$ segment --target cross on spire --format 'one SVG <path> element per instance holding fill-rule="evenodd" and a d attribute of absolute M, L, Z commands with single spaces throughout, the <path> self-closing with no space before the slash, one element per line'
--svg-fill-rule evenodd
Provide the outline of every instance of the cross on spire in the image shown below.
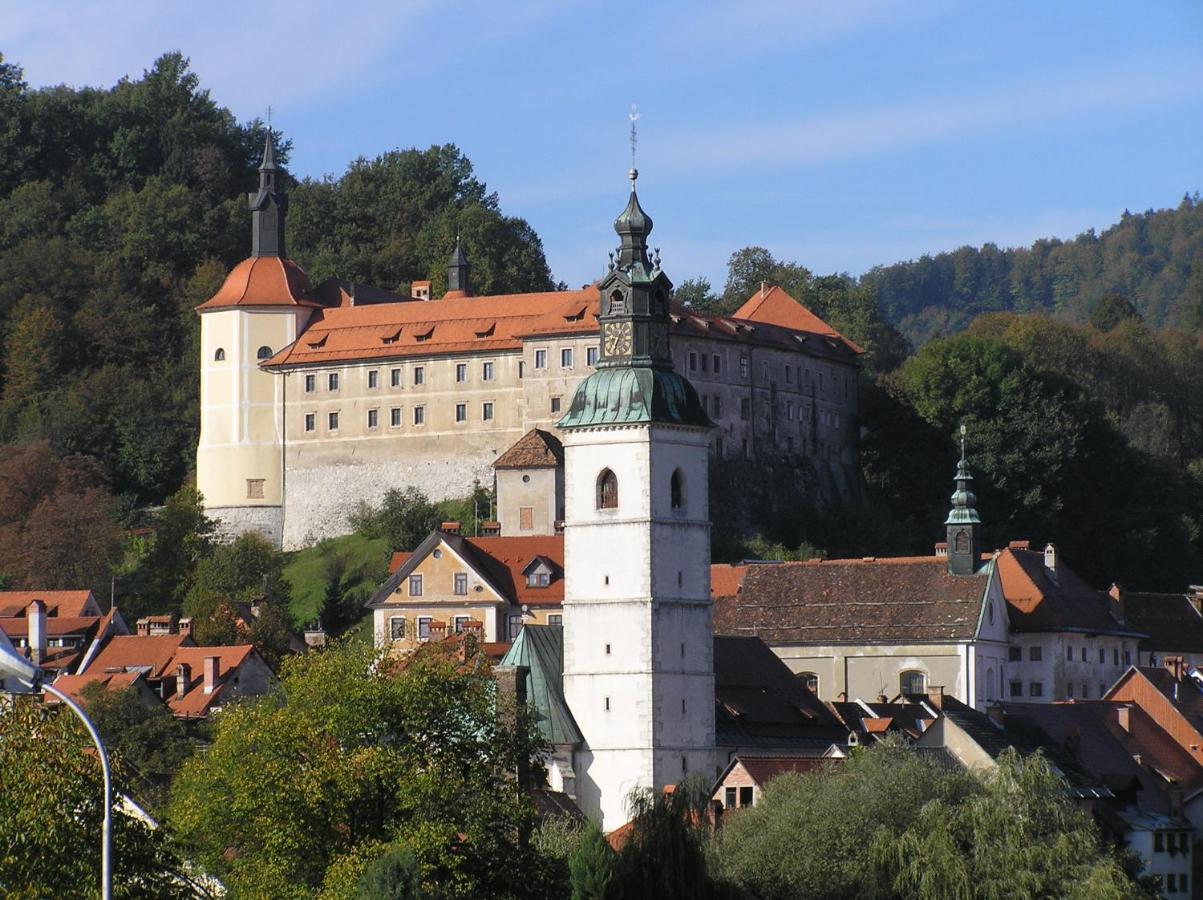
<path fill-rule="evenodd" d="M 632 103 L 630 107 L 630 113 L 627 115 L 630 122 L 630 133 L 631 161 L 630 178 L 633 183 L 638 177 L 636 166 L 637 134 L 637 128 L 636 124 L 640 116 L 637 104 Z"/>

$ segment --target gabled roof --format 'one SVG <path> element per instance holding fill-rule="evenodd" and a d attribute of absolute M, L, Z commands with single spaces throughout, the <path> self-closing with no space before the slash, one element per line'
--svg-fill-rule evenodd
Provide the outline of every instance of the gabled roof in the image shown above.
<path fill-rule="evenodd" d="M 471 538 L 436 530 L 400 562 L 389 577 L 366 604 L 367 608 L 376 608 L 387 603 L 405 579 L 440 543 L 444 543 L 465 561 L 499 597 L 515 605 L 554 607 L 562 605 L 564 593 L 563 568 L 563 535 L 540 535 L 513 537 L 483 537 Z M 553 577 L 547 587 L 529 586 L 524 572 L 534 558 L 543 558 L 552 564 Z"/>
<path fill-rule="evenodd" d="M 840 334 L 777 285 L 765 286 L 755 293 L 733 314 L 732 318 L 771 324 L 799 331 L 836 338 L 858 353 L 864 352 L 861 348 Z"/>
<path fill-rule="evenodd" d="M 187 664 L 192 672 L 188 689 L 184 694 L 172 693 L 167 697 L 167 704 L 175 716 L 186 718 L 197 718 L 205 716 L 220 700 L 231 679 L 242 665 L 256 652 L 251 644 L 228 646 L 181 646 L 168 664 L 165 674 L 169 678 L 177 674 L 179 664 Z M 205 693 L 203 672 L 205 658 L 218 657 L 217 681 L 212 692 Z"/>
<path fill-rule="evenodd" d="M 1125 626 L 1148 636 L 1140 642 L 1142 649 L 1160 652 L 1180 652 L 1203 653 L 1203 619 L 1189 595 L 1123 591 L 1121 593 L 1124 609 Z M 1103 594 L 1105 601 L 1110 599 L 1107 594 Z"/>
<path fill-rule="evenodd" d="M 535 712 L 536 724 L 543 739 L 554 745 L 580 744 L 583 738 L 569 708 L 563 693 L 563 627 L 531 624 L 523 626 L 518 636 L 501 661 L 501 666 L 523 666 L 527 668 L 526 683 L 526 695 Z"/>
<path fill-rule="evenodd" d="M 537 428 L 530 430 L 494 461 L 493 465 L 494 469 L 555 468 L 563 466 L 563 447 L 559 439 L 549 432 Z"/>
<path fill-rule="evenodd" d="M 292 261 L 275 256 L 259 256 L 245 259 L 230 272 L 217 294 L 197 307 L 198 312 L 237 307 L 320 307 L 319 303 L 311 290 L 309 279 L 301 267 Z"/>
<path fill-rule="evenodd" d="M 87 685 L 94 683 L 100 683 L 106 691 L 118 692 L 131 688 L 139 679 L 144 678 L 143 672 L 135 671 L 133 672 L 111 673 L 92 672 L 85 674 L 67 674 L 59 675 L 53 682 L 55 687 L 78 701 L 82 698 L 82 692 Z"/>
<path fill-rule="evenodd" d="M 831 712 L 759 638 L 715 635 L 713 647 L 716 718 L 716 744 L 726 746 L 783 748 L 813 746 L 820 748 L 846 739 L 847 731 Z"/>
<path fill-rule="evenodd" d="M 998 554 L 996 564 L 1002 591 L 1008 605 L 1008 616 L 1012 631 L 1021 632 L 1075 631 L 1138 636 L 1138 629 L 1119 623 L 1112 617 L 1108 600 L 1083 580 L 1058 557 L 1055 574 L 1045 566 L 1043 552 L 1009 547 Z"/>
<path fill-rule="evenodd" d="M 192 639 L 186 634 L 177 633 L 158 635 L 118 635 L 111 638 L 86 668 L 86 673 L 115 673 L 145 668 L 148 679 L 158 679 L 168 672 L 168 668 L 176 654 L 181 648 L 194 646 Z"/>
<path fill-rule="evenodd" d="M 0 617 L 18 617 L 26 615 L 29 604 L 37 598 L 45 603 L 47 617 L 79 617 L 87 615 L 100 615 L 101 611 L 90 590 L 64 590 L 62 591 L 0 591 Z"/>
<path fill-rule="evenodd" d="M 769 643 L 808 643 L 841 644 L 962 641 L 975 638 L 991 570 L 989 564 L 970 577 L 949 574 L 946 559 L 934 557 L 864 559 L 749 565 L 739 595 L 715 598 L 714 629 L 719 634 L 754 635 Z"/>
<path fill-rule="evenodd" d="M 734 757 L 717 779 L 715 787 L 719 787 L 736 767 L 742 767 L 757 786 L 763 787 L 771 780 L 785 773 L 805 774 L 821 770 L 825 767 L 838 763 L 841 758 L 815 755 L 797 756 L 760 755 L 740 754 Z"/>

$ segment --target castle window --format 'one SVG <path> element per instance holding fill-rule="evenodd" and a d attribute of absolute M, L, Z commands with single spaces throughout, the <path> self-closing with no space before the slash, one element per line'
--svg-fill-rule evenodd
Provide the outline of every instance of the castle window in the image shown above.
<path fill-rule="evenodd" d="M 409 596 L 414 597 L 421 597 L 423 592 L 422 574 L 411 574 L 408 581 Z"/>
<path fill-rule="evenodd" d="M 561 367 L 567 369 L 573 368 L 573 352 L 572 348 L 561 348 Z"/>
<path fill-rule="evenodd" d="M 339 411 L 333 411 L 328 414 L 328 431 L 337 431 L 339 427 Z"/>
<path fill-rule="evenodd" d="M 467 408 L 466 403 L 457 403 L 455 406 L 455 422 L 460 423 L 467 421 Z"/>
<path fill-rule="evenodd" d="M 787 384 L 792 384 L 794 379 L 793 378 L 793 367 L 787 364 L 784 368 L 785 368 L 785 379 Z"/>
<path fill-rule="evenodd" d="M 1042 647 L 1038 646 L 1033 646 L 1029 648 L 1029 661 L 1042 661 Z"/>
<path fill-rule="evenodd" d="M 400 427 L 402 423 L 401 418 L 401 408 L 397 407 L 390 408 L 390 427 Z"/>
<path fill-rule="evenodd" d="M 1029 696 L 1034 697 L 1039 697 L 1043 696 L 1043 684 L 1040 682 L 1031 682 L 1029 685 Z"/>
<path fill-rule="evenodd" d="M 494 377 L 494 363 L 490 361 L 482 362 L 482 381 L 491 381 Z"/>
<path fill-rule="evenodd" d="M 393 388 L 401 387 L 401 368 L 392 368 L 390 375 L 390 383 Z"/>
<path fill-rule="evenodd" d="M 925 673 L 919 670 L 909 670 L 901 673 L 900 678 L 900 692 L 904 695 L 919 695 L 926 693 L 926 677 Z"/>
<path fill-rule="evenodd" d="M 600 473 L 597 482 L 597 509 L 612 509 L 618 507 L 618 488 L 616 476 L 608 467 Z"/>
<path fill-rule="evenodd" d="M 544 369 L 547 365 L 547 349 L 537 349 L 534 353 L 534 367 L 537 369 Z"/>
<path fill-rule="evenodd" d="M 1010 684 L 1010 697 L 1022 697 L 1022 681 L 1012 681 Z"/>
<path fill-rule="evenodd" d="M 523 360 L 518 360 L 518 378 L 523 380 L 525 369 L 525 364 Z"/>
<path fill-rule="evenodd" d="M 709 370 L 709 356 L 705 353 L 700 354 L 700 367 L 702 373 L 707 373 Z"/>
<path fill-rule="evenodd" d="M 1011 646 L 1009 649 L 1009 661 L 1015 662 L 1022 661 L 1022 648 L 1018 646 Z"/>
<path fill-rule="evenodd" d="M 455 376 L 455 381 L 458 383 L 463 383 L 467 381 L 467 365 L 462 363 L 456 365 Z"/>
<path fill-rule="evenodd" d="M 425 420 L 424 413 L 424 406 L 415 406 L 413 409 L 413 424 L 417 426 L 424 425 Z"/>
<path fill-rule="evenodd" d="M 486 401 L 482 403 L 482 421 L 491 421 L 494 417 L 494 403 L 491 401 Z"/>
<path fill-rule="evenodd" d="M 264 491 L 265 479 L 246 479 L 247 499 L 264 499 Z"/>
<path fill-rule="evenodd" d="M 816 672 L 800 672 L 797 677 L 809 691 L 817 696 L 819 691 L 819 678 Z"/>
<path fill-rule="evenodd" d="M 305 393 L 312 393 L 316 391 L 316 374 L 306 374 L 304 378 L 304 389 Z"/>
<path fill-rule="evenodd" d="M 266 345 L 258 347 L 257 354 L 257 359 L 262 360 L 270 359 L 273 354 L 270 347 Z"/>
<path fill-rule="evenodd" d="M 715 419 L 722 417 L 722 398 L 719 394 L 712 397 L 712 414 Z"/>
<path fill-rule="evenodd" d="M 306 413 L 304 419 L 304 430 L 307 432 L 312 432 L 316 430 L 316 426 L 315 421 L 316 417 L 314 413 Z"/>
<path fill-rule="evenodd" d="M 369 409 L 367 412 L 367 427 L 370 429 L 376 429 L 378 426 L 378 409 Z"/>
<path fill-rule="evenodd" d="M 674 510 L 682 510 L 684 507 L 683 482 L 683 477 L 680 469 L 675 469 L 671 476 L 670 483 L 670 496 L 671 508 Z"/>
<path fill-rule="evenodd" d="M 741 419 L 746 421 L 750 419 L 750 399 L 746 397 L 740 399 L 740 411 Z"/>
<path fill-rule="evenodd" d="M 742 380 L 747 380 L 749 376 L 749 358 L 745 355 L 741 355 L 739 369 L 740 367 L 740 376 Z"/>
<path fill-rule="evenodd" d="M 691 373 L 697 370 L 697 353 L 691 350 L 688 354 L 688 368 Z"/>
<path fill-rule="evenodd" d="M 467 573 L 459 572 L 461 573 L 454 573 L 454 594 L 459 595 L 466 595 L 468 591 L 468 578 Z"/>
<path fill-rule="evenodd" d="M 391 617 L 389 621 L 390 623 L 390 640 L 396 640 L 405 639 L 405 617 Z"/>
<path fill-rule="evenodd" d="M 712 357 L 712 369 L 714 375 L 721 375 L 721 356 L 715 353 Z"/>
<path fill-rule="evenodd" d="M 378 387 L 379 379 L 379 374 L 377 370 L 369 370 L 367 374 L 367 385 L 369 389 L 375 389 Z"/>
<path fill-rule="evenodd" d="M 556 413 L 560 412 L 561 406 L 561 398 L 557 396 L 550 397 L 550 413 Z"/>
<path fill-rule="evenodd" d="M 420 385 L 424 384 L 424 366 L 415 366 L 413 373 L 413 381 L 414 385 Z"/>
<path fill-rule="evenodd" d="M 586 359 L 587 365 L 591 367 L 596 365 L 598 358 L 598 348 L 595 346 L 590 346 L 586 348 Z"/>
<path fill-rule="evenodd" d="M 219 362 L 223 361 L 227 358 L 223 348 L 217 348 L 214 355 L 214 361 Z"/>

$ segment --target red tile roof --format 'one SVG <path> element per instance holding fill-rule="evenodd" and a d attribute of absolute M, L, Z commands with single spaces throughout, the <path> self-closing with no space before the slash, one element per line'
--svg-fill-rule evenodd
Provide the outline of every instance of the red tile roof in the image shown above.
<path fill-rule="evenodd" d="M 478 551 L 487 577 L 497 588 L 505 593 L 513 603 L 535 607 L 562 605 L 564 596 L 563 561 L 564 557 L 564 535 L 538 536 L 464 538 L 465 542 Z M 547 587 L 530 587 L 523 572 L 536 557 L 543 557 L 552 564 L 553 576 Z"/>
<path fill-rule="evenodd" d="M 141 672 L 106 673 L 100 672 L 90 672 L 86 674 L 61 675 L 53 681 L 54 686 L 78 701 L 81 699 L 83 688 L 92 683 L 99 683 L 108 691 L 119 692 L 127 689 L 136 683 L 138 679 L 143 677 Z"/>
<path fill-rule="evenodd" d="M 530 430 L 494 461 L 493 467 L 498 469 L 519 468 L 556 468 L 563 465 L 563 448 L 561 442 L 553 434 L 536 428 Z"/>
<path fill-rule="evenodd" d="M 231 676 L 254 652 L 253 645 L 247 644 L 231 646 L 181 646 L 169 663 L 165 673 L 167 677 L 175 677 L 179 664 L 188 664 L 191 670 L 189 688 L 183 695 L 172 693 L 167 700 L 168 706 L 176 716 L 187 718 L 199 718 L 207 715 L 210 709 L 217 704 Z M 204 660 L 211 657 L 219 658 L 216 686 L 207 695 L 204 690 Z"/>
<path fill-rule="evenodd" d="M 714 627 L 717 634 L 754 635 L 769 643 L 856 643 L 966 640 L 975 636 L 989 575 L 985 570 L 968 577 L 948 574 L 946 559 L 935 557 L 901 557 L 878 559 L 819 561 L 749 565 L 738 597 L 715 597 Z"/>
<path fill-rule="evenodd" d="M 1111 616 L 1109 599 L 1086 583 L 1058 556 L 1055 575 L 1044 565 L 1044 552 L 1009 547 L 998 554 L 996 564 L 1003 593 L 1008 605 L 1008 616 L 1012 631 L 1027 632 L 1053 631 L 1071 628 L 1099 633 L 1131 633 L 1137 630 L 1121 624 Z"/>
<path fill-rule="evenodd" d="M 406 563 L 413 553 L 409 551 L 399 551 L 393 553 L 388 568 L 388 572 L 390 575 L 396 572 L 400 567 Z"/>
<path fill-rule="evenodd" d="M 830 758 L 818 757 L 775 757 L 739 756 L 738 761 L 757 785 L 763 786 L 774 778 L 786 773 L 795 773 L 802 774 L 815 771 L 833 762 Z"/>
<path fill-rule="evenodd" d="M 807 309 L 780 287 L 775 285 L 765 287 L 755 293 L 733 314 L 731 318 L 767 323 L 795 330 L 839 338 L 850 344 L 829 325 Z"/>
<path fill-rule="evenodd" d="M 0 591 L 0 617 L 9 617 L 24 616 L 30 603 L 37 598 L 46 603 L 46 613 L 48 617 L 60 616 L 69 617 L 83 616 L 93 592 L 86 590 L 65 590 L 63 591 Z M 99 615 L 99 608 L 93 598 L 91 605 L 97 609 L 95 615 Z"/>
<path fill-rule="evenodd" d="M 183 647 L 193 647 L 194 643 L 188 635 L 176 633 L 160 635 L 120 635 L 112 637 L 88 666 L 87 673 L 120 672 L 143 667 L 148 667 L 147 676 L 152 679 L 163 677 L 177 652 Z"/>
<path fill-rule="evenodd" d="M 735 596 L 739 591 L 748 567 L 726 564 L 711 564 L 711 597 Z"/>
<path fill-rule="evenodd" d="M 237 265 L 229 274 L 217 294 L 197 307 L 198 311 L 237 307 L 316 307 L 320 306 L 312 291 L 308 277 L 300 266 L 290 260 L 268 256 L 248 258 Z"/>
<path fill-rule="evenodd" d="M 101 616 L 88 616 L 86 617 L 48 617 L 45 621 L 45 634 L 49 637 L 58 637 L 66 635 L 85 634 L 97 625 L 101 620 Z M 6 617 L 0 619 L 0 627 L 11 639 L 28 638 L 28 619 L 24 617 Z"/>

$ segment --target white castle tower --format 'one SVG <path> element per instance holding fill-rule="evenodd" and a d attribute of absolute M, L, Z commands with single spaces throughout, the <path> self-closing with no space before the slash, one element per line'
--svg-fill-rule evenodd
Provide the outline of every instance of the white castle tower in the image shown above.
<path fill-rule="evenodd" d="M 286 258 L 284 241 L 287 195 L 277 183 L 278 174 L 269 130 L 260 172 L 260 188 L 250 199 L 253 221 L 253 255 L 233 269 L 217 294 L 197 308 L 201 318 L 200 434 L 197 453 L 197 481 L 208 513 L 229 533 L 260 531 L 279 547 L 283 529 L 283 487 L 284 395 L 286 381 L 261 369 L 261 364 L 297 339 L 318 303 L 312 298 L 308 278 L 300 267 Z"/>
<path fill-rule="evenodd" d="M 601 354 L 596 371 L 581 383 L 563 420 L 565 463 L 564 695 L 586 742 L 577 769 L 577 802 L 607 831 L 627 822 L 626 796 L 636 785 L 661 789 L 694 772 L 714 776 L 714 679 L 709 567 L 708 459 L 710 422 L 691 383 L 673 370 L 668 344 L 670 282 L 646 248 L 652 222 L 639 205 L 634 186 L 637 173 L 632 168 L 630 201 L 614 225 L 621 239 L 618 258 L 601 284 Z"/>

